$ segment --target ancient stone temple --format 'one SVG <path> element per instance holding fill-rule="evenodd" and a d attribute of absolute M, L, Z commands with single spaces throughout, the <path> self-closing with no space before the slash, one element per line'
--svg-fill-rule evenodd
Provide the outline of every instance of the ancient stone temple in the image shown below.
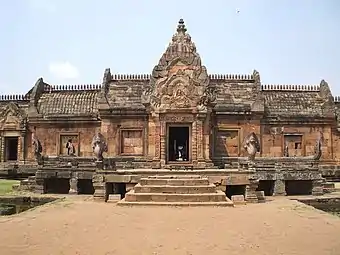
<path fill-rule="evenodd" d="M 143 178 L 176 173 L 185 176 L 189 174 L 206 178 L 229 196 L 244 193 L 249 200 L 258 191 L 264 191 L 265 195 L 292 194 L 318 194 L 323 192 L 322 184 L 325 178 L 340 178 L 338 169 L 340 153 L 339 128 L 338 118 L 340 105 L 337 97 L 333 97 L 326 81 L 321 81 L 319 85 L 263 85 L 258 71 L 245 75 L 223 74 L 209 74 L 182 20 L 180 20 L 177 29 L 164 53 L 150 74 L 112 74 L 109 68 L 105 70 L 102 85 L 50 85 L 40 78 L 26 95 L 2 95 L 0 103 L 0 144 L 1 174 L 31 176 L 24 184 L 40 192 L 61 192 L 94 193 L 98 197 L 104 197 L 111 193 L 118 193 L 123 195 Z"/>

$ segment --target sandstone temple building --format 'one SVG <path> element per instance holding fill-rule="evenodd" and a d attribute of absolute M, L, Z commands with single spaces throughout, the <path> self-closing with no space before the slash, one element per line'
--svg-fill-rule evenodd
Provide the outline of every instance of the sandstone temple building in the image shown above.
<path fill-rule="evenodd" d="M 266 193 L 287 193 L 288 182 L 301 181 L 296 187 L 310 180 L 310 189 L 314 192 L 323 178 L 339 178 L 337 169 L 340 162 L 340 150 L 339 99 L 333 96 L 326 81 L 322 80 L 313 85 L 262 85 L 259 71 L 248 74 L 211 74 L 206 68 L 182 20 L 180 20 L 175 33 L 167 48 L 150 74 L 115 74 L 106 68 L 101 85 L 55 85 L 46 83 L 41 77 L 26 95 L 0 95 L 0 173 L 35 175 L 37 185 L 42 185 L 44 191 L 58 180 L 67 182 L 75 176 L 78 181 L 77 187 L 91 185 L 87 180 L 92 180 L 95 189 L 95 168 L 91 167 L 93 156 L 92 138 L 98 131 L 106 138 L 107 148 L 104 157 L 115 162 L 115 173 L 103 175 L 106 183 L 122 183 L 126 186 L 139 182 L 131 180 L 133 171 L 158 173 L 162 170 L 193 171 L 202 171 L 214 173 L 212 177 L 220 176 L 220 180 L 213 182 L 223 186 L 234 186 L 233 190 L 242 185 L 249 186 L 250 179 L 258 179 Z M 244 147 L 244 139 L 251 133 L 255 133 L 260 145 L 253 164 L 243 163 L 242 158 L 246 161 L 247 153 Z M 36 137 L 40 142 L 45 164 L 38 164 L 35 156 L 33 141 Z M 315 144 L 319 140 L 322 153 L 316 164 L 312 158 L 315 153 Z M 65 158 L 75 159 L 78 163 L 67 170 Z M 230 181 L 223 185 L 223 178 Z"/>

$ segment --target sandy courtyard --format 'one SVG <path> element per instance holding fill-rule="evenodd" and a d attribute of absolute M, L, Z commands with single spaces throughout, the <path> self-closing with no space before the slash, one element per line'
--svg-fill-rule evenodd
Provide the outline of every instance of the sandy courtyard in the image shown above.
<path fill-rule="evenodd" d="M 256 204 L 231 208 L 201 208 L 135 207 L 119 207 L 112 203 L 101 203 L 78 197 L 47 205 L 13 216 L 0 218 L 0 255 L 28 254 L 32 255 L 39 254 L 43 255 L 66 254 L 96 255 L 107 254 L 179 254 L 211 254 L 273 255 L 279 254 L 292 255 L 340 255 L 340 218 L 283 198 L 264 204 Z"/>

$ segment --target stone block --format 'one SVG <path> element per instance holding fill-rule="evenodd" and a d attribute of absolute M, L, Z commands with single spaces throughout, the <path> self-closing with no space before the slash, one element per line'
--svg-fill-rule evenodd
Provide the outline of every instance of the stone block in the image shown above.
<path fill-rule="evenodd" d="M 236 205 L 245 205 L 246 203 L 244 196 L 245 195 L 235 195 L 231 196 L 231 198 L 232 202 Z"/>
<path fill-rule="evenodd" d="M 265 196 L 264 191 L 255 191 L 255 193 L 259 203 L 262 203 L 266 201 L 266 200 Z"/>

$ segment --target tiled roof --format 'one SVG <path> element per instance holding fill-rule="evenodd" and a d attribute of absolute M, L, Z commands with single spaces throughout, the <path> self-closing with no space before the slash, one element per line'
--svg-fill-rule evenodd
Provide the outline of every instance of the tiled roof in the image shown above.
<path fill-rule="evenodd" d="M 323 112 L 322 107 L 323 101 L 318 92 L 308 91 L 309 92 L 297 91 L 262 91 L 265 101 L 265 110 L 268 116 L 288 116 L 286 117 L 294 116 L 322 116 Z"/>
<path fill-rule="evenodd" d="M 111 81 L 107 96 L 110 107 L 115 108 L 121 108 L 140 109 L 144 109 L 144 104 L 143 106 L 141 102 L 141 98 L 142 92 L 148 81 L 144 80 L 127 81 L 121 80 Z"/>
<path fill-rule="evenodd" d="M 47 92 L 43 93 L 38 102 L 38 113 L 49 116 L 68 115 L 97 115 L 97 95 L 98 91 L 55 91 L 49 93 Z"/>
<path fill-rule="evenodd" d="M 249 110 L 251 105 L 255 101 L 257 94 L 257 88 L 255 83 L 246 81 L 242 82 L 238 82 L 228 81 L 220 80 L 222 81 L 209 81 L 214 84 L 215 84 L 217 92 L 217 103 L 215 109 L 233 109 L 236 111 L 240 111 Z"/>

